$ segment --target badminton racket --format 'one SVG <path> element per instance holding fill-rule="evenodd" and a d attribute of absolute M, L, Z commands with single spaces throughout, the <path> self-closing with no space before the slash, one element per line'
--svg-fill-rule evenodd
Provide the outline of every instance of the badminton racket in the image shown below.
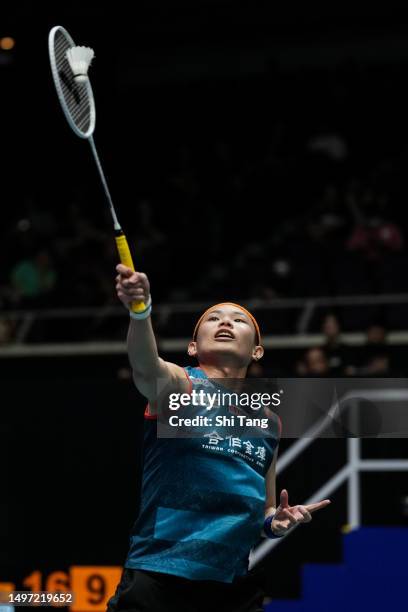
<path fill-rule="evenodd" d="M 48 46 L 52 74 L 58 97 L 68 123 L 76 135 L 89 142 L 109 206 L 113 222 L 116 243 L 121 263 L 134 270 L 134 265 L 126 237 L 118 220 L 107 183 L 96 148 L 93 136 L 95 128 L 95 103 L 91 84 L 87 73 L 94 54 L 93 50 L 87 47 L 76 46 L 68 32 L 62 26 L 54 26 L 49 33 Z M 135 312 L 142 312 L 147 308 L 143 302 L 132 302 L 131 310 Z"/>

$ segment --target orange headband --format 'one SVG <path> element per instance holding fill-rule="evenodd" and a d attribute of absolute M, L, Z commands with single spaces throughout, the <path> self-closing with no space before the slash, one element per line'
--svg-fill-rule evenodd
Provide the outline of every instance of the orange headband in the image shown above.
<path fill-rule="evenodd" d="M 198 333 L 198 329 L 203 319 L 208 312 L 213 309 L 219 306 L 228 305 L 236 307 L 243 311 L 251 320 L 255 328 L 256 334 L 256 339 L 257 345 L 260 345 L 261 341 L 260 331 L 259 326 L 256 320 L 252 314 L 248 310 L 242 306 L 235 303 L 228 302 L 216 304 L 207 309 L 201 316 L 197 322 L 194 329 L 193 336 L 193 341 L 195 341 Z"/>

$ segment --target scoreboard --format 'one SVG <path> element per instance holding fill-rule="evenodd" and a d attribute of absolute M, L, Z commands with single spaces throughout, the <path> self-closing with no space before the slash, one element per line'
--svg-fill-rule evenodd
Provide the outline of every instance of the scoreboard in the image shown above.
<path fill-rule="evenodd" d="M 9 582 L 0 582 L 0 591 L 4 592 L 23 591 L 58 593 L 73 593 L 73 601 L 67 608 L 73 612 L 104 612 L 109 599 L 114 594 L 122 573 L 122 568 L 114 566 L 71 566 L 68 571 L 54 571 L 46 575 L 37 569 L 23 579 L 19 585 Z M 55 607 L 61 608 L 60 604 L 55 604 Z"/>

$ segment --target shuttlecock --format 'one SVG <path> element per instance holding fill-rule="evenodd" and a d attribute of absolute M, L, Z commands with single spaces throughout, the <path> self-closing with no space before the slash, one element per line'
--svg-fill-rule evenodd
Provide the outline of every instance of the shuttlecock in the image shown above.
<path fill-rule="evenodd" d="M 88 69 L 94 56 L 94 52 L 92 48 L 81 46 L 76 46 L 67 50 L 66 55 L 74 76 L 75 81 L 78 83 L 83 83 L 87 81 L 88 77 Z"/>

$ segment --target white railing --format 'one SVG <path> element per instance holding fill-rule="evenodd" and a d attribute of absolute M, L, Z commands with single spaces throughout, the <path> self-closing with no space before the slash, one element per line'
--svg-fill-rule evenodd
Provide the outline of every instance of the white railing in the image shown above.
<path fill-rule="evenodd" d="M 259 310 L 300 310 L 295 331 L 300 334 L 307 333 L 310 321 L 316 308 L 328 308 L 354 306 L 366 307 L 367 306 L 408 304 L 408 293 L 401 294 L 359 295 L 330 297 L 312 297 L 259 299 L 255 298 L 242 300 L 242 304 L 255 312 Z M 55 319 L 75 319 L 82 318 L 103 319 L 123 316 L 124 308 L 119 305 L 108 304 L 101 307 L 91 307 L 31 310 L 17 310 L 3 311 L 2 316 L 19 322 L 23 321 L 30 326 L 34 320 Z M 155 304 L 154 311 L 161 321 L 165 321 L 172 315 L 181 313 L 194 315 L 199 315 L 209 306 L 208 302 L 176 302 Z"/>
<path fill-rule="evenodd" d="M 88 355 L 113 355 L 126 353 L 126 342 L 114 340 L 94 340 L 96 341 L 68 342 L 47 342 L 32 344 L 15 341 L 9 344 L 0 346 L 0 358 Z M 262 344 L 265 349 L 281 349 L 306 348 L 322 345 L 326 339 L 320 334 L 303 334 L 298 336 L 288 335 L 270 335 L 262 337 Z M 169 353 L 185 353 L 189 342 L 191 341 L 191 337 L 179 338 L 159 338 L 158 339 L 161 351 Z M 363 346 L 366 342 L 366 335 L 362 333 L 346 333 L 341 335 L 342 342 L 349 346 Z M 387 334 L 387 345 L 408 345 L 408 330 L 404 331 L 392 332 Z"/>
<path fill-rule="evenodd" d="M 0 357 L 19 357 L 49 355 L 100 354 L 116 354 L 125 352 L 125 338 L 121 341 L 104 337 L 94 341 L 68 341 L 33 343 L 27 341 L 30 331 L 37 321 L 61 321 L 61 325 L 68 321 L 89 320 L 96 326 L 109 320 L 127 317 L 123 307 L 115 305 L 108 305 L 100 308 L 76 308 L 36 310 L 4 311 L 0 316 L 16 323 L 17 328 L 12 342 L 0 347 Z M 294 309 L 299 310 L 296 326 L 296 333 L 288 335 L 267 335 L 263 337 L 263 344 L 266 349 L 305 348 L 322 344 L 324 337 L 320 334 L 307 333 L 311 320 L 316 308 L 345 307 L 350 306 L 385 305 L 408 304 L 408 294 L 385 294 L 379 295 L 306 298 L 296 298 L 264 300 L 253 299 L 244 301 L 244 305 L 256 312 L 260 310 L 268 310 L 272 311 Z M 159 330 L 167 327 L 171 329 L 171 316 L 183 313 L 190 316 L 186 321 L 186 328 L 192 327 L 199 314 L 207 307 L 209 303 L 195 302 L 155 304 L 154 311 Z M 184 352 L 191 337 L 159 338 L 161 350 L 168 352 Z M 341 341 L 351 346 L 362 346 L 366 340 L 365 333 L 343 333 Z M 387 344 L 408 344 L 408 329 L 403 331 L 390 331 L 387 335 Z"/>
<path fill-rule="evenodd" d="M 331 494 L 341 486 L 344 482 L 348 481 L 348 505 L 347 509 L 348 521 L 348 526 L 350 530 L 358 528 L 361 524 L 360 471 L 408 471 L 408 460 L 365 460 L 361 458 L 361 440 L 357 438 L 347 438 L 347 464 L 309 498 L 305 501 L 303 505 L 317 502 Z M 299 456 L 319 435 L 327 426 L 331 422 L 333 414 L 339 409 L 337 403 L 331 407 L 328 414 L 315 425 L 311 427 L 304 437 L 295 442 L 282 456 L 277 463 L 276 471 L 278 475 Z M 403 389 L 389 390 L 359 390 L 359 398 L 381 401 L 408 401 L 408 390 Z M 250 569 L 258 563 L 286 538 L 280 538 L 264 541 L 250 553 Z M 352 392 L 348 392 L 341 400 L 340 411 L 344 410 L 348 401 L 353 403 L 353 413 L 357 414 L 358 406 Z"/>

